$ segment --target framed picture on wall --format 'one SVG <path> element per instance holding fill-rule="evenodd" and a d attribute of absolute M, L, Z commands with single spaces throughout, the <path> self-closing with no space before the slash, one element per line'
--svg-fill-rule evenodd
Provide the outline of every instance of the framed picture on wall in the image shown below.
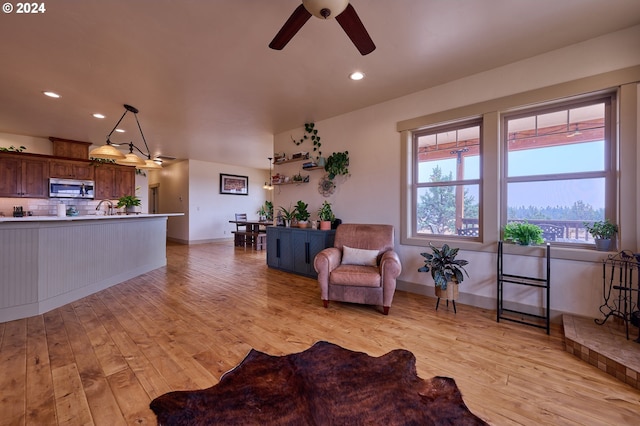
<path fill-rule="evenodd" d="M 220 194 L 244 195 L 248 195 L 248 176 L 235 175 L 227 174 L 220 173 Z"/>

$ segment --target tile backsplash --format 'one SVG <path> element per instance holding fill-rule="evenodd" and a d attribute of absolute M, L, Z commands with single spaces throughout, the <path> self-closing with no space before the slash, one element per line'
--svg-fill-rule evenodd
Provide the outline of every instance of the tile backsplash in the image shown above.
<path fill-rule="evenodd" d="M 96 208 L 100 200 L 63 199 L 52 199 L 46 198 L 42 199 L 36 198 L 0 198 L 0 216 L 4 216 L 9 217 L 13 216 L 14 207 L 21 206 L 26 215 L 28 211 L 34 216 L 55 216 L 57 213 L 57 206 L 61 201 L 67 207 L 74 205 L 81 215 L 91 215 L 96 214 Z M 104 203 L 100 210 L 104 211 L 108 206 Z M 117 200 L 112 200 L 115 207 Z"/>

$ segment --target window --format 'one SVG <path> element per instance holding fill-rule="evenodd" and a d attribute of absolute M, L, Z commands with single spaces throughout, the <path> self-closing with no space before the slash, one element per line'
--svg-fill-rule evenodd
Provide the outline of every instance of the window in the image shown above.
<path fill-rule="evenodd" d="M 613 156 L 611 138 L 611 96 L 549 108 L 539 108 L 504 117 L 505 157 L 505 185 L 503 189 L 506 202 L 503 208 L 507 222 L 516 221 L 526 221 L 542 226 L 545 240 L 569 245 L 594 243 L 584 226 L 584 222 L 591 222 L 608 218 L 615 220 L 615 178 L 611 161 Z"/>
<path fill-rule="evenodd" d="M 413 234 L 418 236 L 432 234 L 450 236 L 458 236 L 462 238 L 478 238 L 480 234 L 479 214 L 480 210 L 480 175 L 481 119 L 413 132 L 414 173 L 413 184 L 413 197 L 415 201 Z"/>

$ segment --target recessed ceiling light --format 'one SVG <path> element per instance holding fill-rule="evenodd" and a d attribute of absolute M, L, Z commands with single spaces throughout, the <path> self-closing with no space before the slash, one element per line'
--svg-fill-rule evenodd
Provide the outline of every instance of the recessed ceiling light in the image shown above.
<path fill-rule="evenodd" d="M 56 98 L 60 98 L 60 95 L 54 92 L 48 91 L 44 91 L 43 94 L 49 97 Z"/>
<path fill-rule="evenodd" d="M 101 119 L 103 119 L 106 117 L 102 114 L 98 113 L 94 113 L 93 116 L 93 117 Z"/>
<path fill-rule="evenodd" d="M 350 74 L 349 78 L 352 80 L 356 81 L 361 80 L 365 77 L 365 74 L 363 72 L 357 71 Z"/>
<path fill-rule="evenodd" d="M 122 129 L 115 129 L 116 132 L 123 133 L 126 131 Z"/>

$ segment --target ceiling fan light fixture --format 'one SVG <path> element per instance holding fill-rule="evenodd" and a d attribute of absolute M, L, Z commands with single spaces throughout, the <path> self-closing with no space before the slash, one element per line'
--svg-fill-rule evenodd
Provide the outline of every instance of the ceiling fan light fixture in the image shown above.
<path fill-rule="evenodd" d="M 314 16 L 323 19 L 330 19 L 334 18 L 343 12 L 347 7 L 349 3 L 349 0 L 301 0 L 306 10 Z"/>

